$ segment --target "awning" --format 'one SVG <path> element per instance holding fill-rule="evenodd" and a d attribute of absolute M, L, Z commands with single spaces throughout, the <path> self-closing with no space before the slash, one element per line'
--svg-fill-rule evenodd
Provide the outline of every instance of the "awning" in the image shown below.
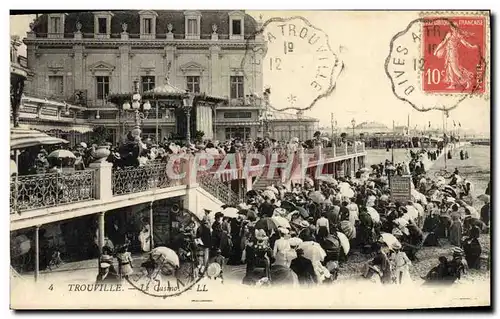
<path fill-rule="evenodd" d="M 220 121 L 216 121 L 215 125 L 220 126 L 254 126 L 261 125 L 261 123 L 257 121 L 242 121 L 244 122 L 237 121 L 239 122 L 233 121 L 226 121 L 222 122 Z"/>
<path fill-rule="evenodd" d="M 17 149 L 40 145 L 47 145 L 65 143 L 69 143 L 68 141 L 48 135 L 39 131 L 30 129 L 22 128 L 11 128 L 10 134 L 11 140 L 11 149 Z"/>

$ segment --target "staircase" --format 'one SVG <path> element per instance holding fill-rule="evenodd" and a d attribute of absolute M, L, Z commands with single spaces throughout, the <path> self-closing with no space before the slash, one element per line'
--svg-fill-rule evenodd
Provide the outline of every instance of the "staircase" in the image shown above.
<path fill-rule="evenodd" d="M 253 190 L 262 190 L 266 188 L 267 186 L 276 185 L 282 184 L 282 179 L 280 178 L 282 177 L 277 174 L 270 178 L 268 178 L 267 174 L 263 174 L 259 176 L 258 176 L 252 186 Z"/>
<path fill-rule="evenodd" d="M 198 176 L 198 182 L 201 187 L 207 192 L 219 200 L 223 203 L 229 205 L 238 205 L 240 201 L 237 194 L 227 185 L 223 182 L 218 179 L 213 177 L 213 175 L 209 174 L 206 174 Z"/>

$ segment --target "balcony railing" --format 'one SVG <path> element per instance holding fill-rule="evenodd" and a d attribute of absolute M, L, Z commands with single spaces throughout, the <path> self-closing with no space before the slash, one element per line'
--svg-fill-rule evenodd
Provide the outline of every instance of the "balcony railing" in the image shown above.
<path fill-rule="evenodd" d="M 146 191 L 157 188 L 165 188 L 182 184 L 182 180 L 172 180 L 168 178 L 167 169 L 167 163 L 159 163 L 157 164 L 151 164 L 141 167 L 134 167 L 114 170 L 112 176 L 112 187 L 113 195 L 121 195 Z"/>
<path fill-rule="evenodd" d="M 239 202 L 239 196 L 227 185 L 223 182 L 216 178 L 211 174 L 202 174 L 197 177 L 198 182 L 203 188 L 203 189 L 222 202 L 228 205 L 237 205 Z"/>
<path fill-rule="evenodd" d="M 95 170 L 90 170 L 69 172 L 40 174 L 23 176 L 17 177 L 17 184 L 15 178 L 11 178 L 11 204 L 10 202 L 11 213 L 27 210 L 52 207 L 55 206 L 96 199 L 95 193 Z"/>

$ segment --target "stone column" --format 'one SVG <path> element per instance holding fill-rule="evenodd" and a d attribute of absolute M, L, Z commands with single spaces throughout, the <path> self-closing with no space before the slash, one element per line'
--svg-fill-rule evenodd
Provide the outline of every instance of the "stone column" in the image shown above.
<path fill-rule="evenodd" d="M 102 255 L 105 242 L 104 243 L 105 235 L 105 212 L 99 212 L 98 215 L 98 242 L 99 254 Z"/>
<path fill-rule="evenodd" d="M 81 45 L 74 45 L 73 48 L 74 57 L 73 58 L 73 85 L 75 90 L 83 90 L 85 87 L 84 78 L 85 80 L 85 69 L 83 63 L 83 46 Z"/>
<path fill-rule="evenodd" d="M 40 256 L 40 252 L 39 247 L 40 249 L 39 234 L 39 230 L 41 226 L 42 225 L 36 225 L 35 228 L 35 263 L 34 276 L 35 282 L 37 282 L 39 277 L 39 272 Z"/>
<path fill-rule="evenodd" d="M 209 92 L 213 95 L 221 96 L 223 92 L 222 92 L 220 83 L 222 74 L 221 73 L 221 69 L 219 59 L 221 48 L 215 45 L 210 47 L 209 52 L 210 50 L 210 70 L 209 77 L 210 75 L 209 88 Z"/>
<path fill-rule="evenodd" d="M 95 174 L 96 198 L 101 200 L 105 199 L 109 199 L 113 197 L 112 186 L 112 168 L 113 164 L 108 162 L 99 162 L 95 163 L 90 163 L 89 168 L 96 169 Z"/>
<path fill-rule="evenodd" d="M 150 249 L 151 251 L 154 247 L 153 232 L 153 201 L 150 202 L 149 211 L 149 215 L 150 233 Z"/>

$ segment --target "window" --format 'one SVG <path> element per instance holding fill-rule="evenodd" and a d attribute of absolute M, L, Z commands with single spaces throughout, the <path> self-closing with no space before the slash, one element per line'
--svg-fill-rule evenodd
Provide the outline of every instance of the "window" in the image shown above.
<path fill-rule="evenodd" d="M 101 34 L 107 34 L 107 18 L 98 18 L 98 33 Z"/>
<path fill-rule="evenodd" d="M 233 100 L 234 99 L 244 98 L 244 77 L 242 76 L 231 76 L 230 79 L 230 96 Z"/>
<path fill-rule="evenodd" d="M 150 18 L 144 18 L 143 21 L 143 26 L 144 34 L 152 34 L 152 19 Z"/>
<path fill-rule="evenodd" d="M 187 20 L 187 35 L 190 36 L 197 36 L 198 34 L 198 20 L 196 19 L 191 19 L 191 18 Z"/>
<path fill-rule="evenodd" d="M 107 76 L 98 76 L 96 77 L 97 95 L 97 99 L 104 100 L 109 93 L 109 77 Z"/>
<path fill-rule="evenodd" d="M 64 80 L 63 76 L 49 76 L 49 91 L 52 96 L 63 96 L 64 94 Z"/>
<path fill-rule="evenodd" d="M 60 28 L 61 22 L 60 24 L 61 18 L 59 17 L 51 17 L 50 20 L 51 25 L 51 29 L 52 33 L 61 33 Z"/>
<path fill-rule="evenodd" d="M 200 77 L 198 76 L 187 76 L 187 89 L 189 92 L 196 93 L 200 93 Z"/>
<path fill-rule="evenodd" d="M 154 89 L 155 85 L 155 77 L 153 76 L 141 76 L 141 84 L 142 92 L 145 92 Z"/>
<path fill-rule="evenodd" d="M 246 140 L 246 139 L 250 138 L 250 128 L 248 127 L 234 127 L 230 128 L 226 128 L 225 131 L 226 139 L 228 140 L 232 138 L 238 138 Z"/>
<path fill-rule="evenodd" d="M 252 113 L 250 112 L 224 112 L 224 118 L 228 119 L 241 118 L 250 118 L 252 117 Z"/>
<path fill-rule="evenodd" d="M 242 34 L 241 25 L 242 20 L 238 20 L 234 19 L 233 21 L 232 19 L 232 34 L 235 35 L 240 35 Z"/>

